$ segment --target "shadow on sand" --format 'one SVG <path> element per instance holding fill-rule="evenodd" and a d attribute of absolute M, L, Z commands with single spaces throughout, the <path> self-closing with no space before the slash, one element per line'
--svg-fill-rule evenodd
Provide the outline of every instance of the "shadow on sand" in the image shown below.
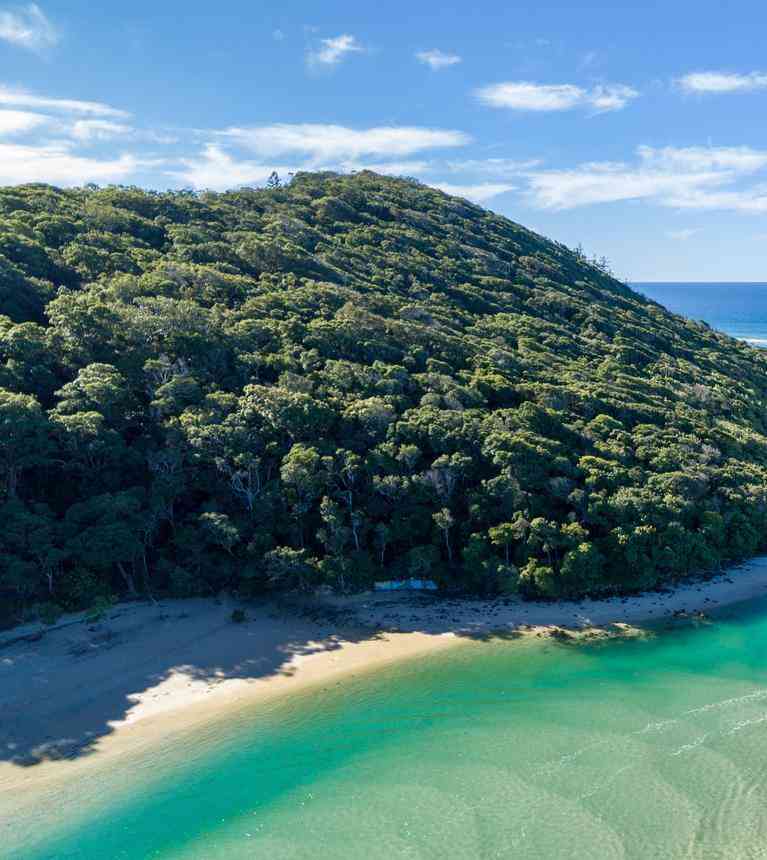
<path fill-rule="evenodd" d="M 515 640 L 527 635 L 521 628 L 491 632 L 492 616 L 470 621 L 458 617 L 458 602 L 428 596 L 410 597 L 406 600 L 365 598 L 369 604 L 375 603 L 375 623 L 368 627 L 354 600 L 340 603 L 312 600 L 282 602 L 245 608 L 245 623 L 233 623 L 232 610 L 241 605 L 213 599 L 168 600 L 159 605 L 138 603 L 118 605 L 103 621 L 92 625 L 78 619 L 41 633 L 40 629 L 10 631 L 0 638 L 0 760 L 28 768 L 44 761 L 70 760 L 94 753 L 101 739 L 115 731 L 115 725 L 129 717 L 140 696 L 148 692 L 158 700 L 169 693 L 159 686 L 173 677 L 175 684 L 204 685 L 206 693 L 227 679 L 255 680 L 294 673 L 294 657 L 341 649 L 344 644 L 374 641 L 391 632 L 450 633 L 473 640 Z M 552 628 L 549 635 L 563 644 L 579 642 L 575 629 Z"/>
<path fill-rule="evenodd" d="M 0 644 L 0 760 L 28 768 L 44 761 L 69 760 L 94 753 L 100 740 L 114 731 L 114 724 L 125 720 L 137 703 L 137 697 L 174 676 L 181 676 L 180 683 L 204 682 L 208 691 L 223 681 L 235 678 L 253 680 L 294 673 L 290 662 L 297 656 L 338 649 L 345 643 L 374 639 L 381 634 L 371 630 L 338 628 L 334 610 L 322 612 L 313 607 L 276 605 L 245 608 L 245 623 L 232 622 L 232 604 L 206 600 L 165 601 L 162 605 L 122 604 L 98 624 L 70 623 L 58 628 L 21 635 L 6 634 Z"/>
<path fill-rule="evenodd" d="M 143 693 L 153 691 L 173 676 L 181 676 L 179 683 L 203 682 L 209 691 L 223 681 L 233 678 L 251 680 L 293 674 L 294 657 L 339 649 L 345 644 L 376 640 L 391 630 L 403 631 L 402 625 L 366 627 L 355 622 L 353 612 L 331 605 L 309 601 L 245 607 L 245 623 L 232 622 L 232 602 L 195 599 L 164 602 L 160 605 L 120 604 L 101 623 L 69 622 L 56 628 L 9 631 L 0 640 L 0 760 L 29 768 L 45 761 L 67 761 L 94 753 L 101 739 L 115 731 L 115 725 L 126 719 Z M 491 638 L 488 632 L 453 631 L 476 639 Z M 508 632 L 504 637 L 515 638 L 523 634 Z M 418 631 L 418 623 L 408 627 Z"/>

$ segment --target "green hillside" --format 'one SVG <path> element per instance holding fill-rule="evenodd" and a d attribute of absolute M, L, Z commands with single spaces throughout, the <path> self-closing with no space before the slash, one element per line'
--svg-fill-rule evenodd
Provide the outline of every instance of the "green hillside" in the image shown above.
<path fill-rule="evenodd" d="M 230 587 L 246 594 L 277 588 L 361 589 L 382 578 L 421 576 L 473 593 L 571 596 L 640 589 L 754 553 L 767 545 L 767 355 L 643 299 L 582 256 L 480 208 L 417 183 L 364 174 L 298 174 L 289 186 L 224 194 L 150 193 L 128 188 L 61 190 L 39 185 L 0 189 L 0 453 L 2 538 L 0 601 L 18 614 L 41 602 L 44 614 L 91 604 L 119 593 L 204 594 Z"/>

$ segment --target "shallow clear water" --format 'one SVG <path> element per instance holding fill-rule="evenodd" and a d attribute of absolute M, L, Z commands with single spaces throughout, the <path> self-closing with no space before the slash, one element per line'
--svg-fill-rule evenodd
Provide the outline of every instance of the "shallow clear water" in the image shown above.
<path fill-rule="evenodd" d="M 6 856 L 23 860 L 47 858 L 182 858 L 186 860 L 398 858 L 756 858 L 767 854 L 767 604 L 761 603 L 709 625 L 661 633 L 651 640 L 569 645 L 546 640 L 475 643 L 412 662 L 240 714 L 235 722 L 216 726 L 143 759 L 126 771 L 96 775 L 49 798 L 35 821 L 14 820 L 5 830 Z"/>
<path fill-rule="evenodd" d="M 713 327 L 733 336 L 767 348 L 767 283 L 653 283 L 631 283 L 634 289 L 663 305 L 671 311 L 696 320 L 703 320 Z"/>

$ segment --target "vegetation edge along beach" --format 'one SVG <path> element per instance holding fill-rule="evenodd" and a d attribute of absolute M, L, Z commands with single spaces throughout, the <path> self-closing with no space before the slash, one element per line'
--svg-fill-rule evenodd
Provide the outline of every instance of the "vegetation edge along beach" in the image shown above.
<path fill-rule="evenodd" d="M 0 764 L 0 800 L 7 813 L 33 808 L 40 796 L 66 781 L 144 756 L 176 739 L 273 700 L 363 675 L 399 661 L 419 659 L 444 649 L 498 638 L 551 637 L 576 643 L 597 639 L 656 634 L 665 625 L 712 623 L 718 612 L 767 595 L 767 557 L 761 557 L 705 580 L 692 579 L 671 589 L 609 599 L 549 602 L 424 598 L 414 594 L 384 595 L 369 594 L 351 598 L 313 600 L 300 604 L 247 604 L 229 599 L 192 598 L 116 604 L 100 620 L 75 614 L 43 634 L 38 624 L 16 629 L 0 638 L 0 679 L 4 692 L 3 714 L 5 753 Z"/>

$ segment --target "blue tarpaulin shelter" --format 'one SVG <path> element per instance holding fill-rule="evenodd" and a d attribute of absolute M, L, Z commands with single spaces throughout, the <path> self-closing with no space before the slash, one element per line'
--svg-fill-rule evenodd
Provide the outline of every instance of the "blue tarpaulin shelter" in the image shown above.
<path fill-rule="evenodd" d="M 374 587 L 376 591 L 414 590 L 423 590 L 432 591 L 437 590 L 437 584 L 431 580 L 423 579 L 410 578 L 408 579 L 376 582 Z"/>

